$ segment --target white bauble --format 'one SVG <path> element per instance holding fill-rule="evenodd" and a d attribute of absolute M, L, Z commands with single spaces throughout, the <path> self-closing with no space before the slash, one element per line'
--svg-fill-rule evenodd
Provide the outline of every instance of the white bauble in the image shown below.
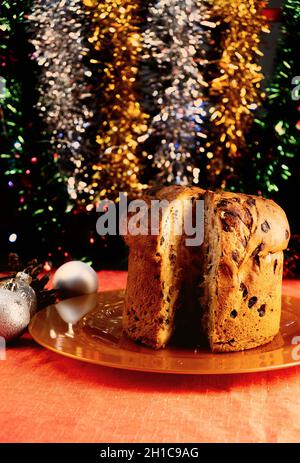
<path fill-rule="evenodd" d="M 71 294 L 79 294 L 77 295 L 90 294 L 96 292 L 98 288 L 98 277 L 96 272 L 87 264 L 83 262 L 79 261 L 71 261 L 62 265 L 55 273 L 53 281 L 53 285 L 54 289 L 62 290 L 70 293 Z"/>

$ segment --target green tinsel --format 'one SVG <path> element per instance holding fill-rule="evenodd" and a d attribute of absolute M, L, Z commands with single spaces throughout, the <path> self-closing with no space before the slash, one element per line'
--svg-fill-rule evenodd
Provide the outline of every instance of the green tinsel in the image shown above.
<path fill-rule="evenodd" d="M 11 40 L 16 24 L 24 23 L 24 4 L 27 2 L 23 2 L 23 7 L 17 6 L 17 2 L 2 1 L 0 12 L 0 63 L 1 67 L 0 98 L 0 134 L 1 140 L 0 157 L 1 161 L 6 160 L 6 174 L 14 175 L 22 171 L 18 168 L 18 160 L 22 153 L 24 148 L 24 128 L 22 122 L 22 106 L 21 102 L 22 88 L 21 82 L 17 77 L 14 69 L 17 59 L 11 47 Z"/>
<path fill-rule="evenodd" d="M 33 51 L 28 39 L 29 33 L 28 15 L 32 2 L 28 0 L 18 1 L 10 1 L 2 0 L 0 11 L 0 67 L 1 71 L 0 94 L 0 182 L 1 196 L 6 199 L 2 203 L 2 212 L 6 217 L 2 224 L 7 240 L 12 232 L 16 235 L 16 246 L 31 242 L 46 250 L 49 249 L 49 235 L 60 246 L 64 218 L 67 206 L 67 193 L 66 188 L 57 166 L 55 151 L 52 147 L 41 120 L 35 108 L 38 96 L 36 92 L 36 76 L 37 70 L 30 57 Z"/>
<path fill-rule="evenodd" d="M 282 18 L 282 29 L 272 78 L 267 90 L 267 99 L 262 114 L 255 119 L 253 129 L 249 137 L 249 143 L 252 160 L 246 159 L 252 169 L 252 176 L 249 174 L 250 190 L 254 185 L 258 193 L 270 196 L 277 195 L 283 190 L 285 181 L 292 176 L 293 160 L 300 152 L 300 101 L 292 98 L 296 96 L 295 85 L 296 77 L 300 75 L 299 45 L 300 41 L 300 5 L 299 0 L 286 0 L 283 7 Z"/>

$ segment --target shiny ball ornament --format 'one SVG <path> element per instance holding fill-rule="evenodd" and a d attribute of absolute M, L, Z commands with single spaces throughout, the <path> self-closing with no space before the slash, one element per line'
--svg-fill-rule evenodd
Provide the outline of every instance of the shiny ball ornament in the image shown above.
<path fill-rule="evenodd" d="M 98 288 L 98 277 L 95 271 L 87 264 L 83 262 L 79 261 L 72 261 L 66 263 L 59 267 L 54 276 L 53 283 L 54 289 L 60 290 L 70 294 L 71 295 L 77 295 L 90 294 L 96 292 Z"/>
<path fill-rule="evenodd" d="M 24 272 L 18 272 L 15 278 L 9 280 L 5 287 L 10 290 L 18 293 L 22 298 L 25 302 L 29 309 L 30 317 L 34 315 L 37 310 L 37 299 L 36 294 L 32 287 L 30 286 L 32 281 L 32 277 Z"/>
<path fill-rule="evenodd" d="M 18 337 L 27 327 L 31 318 L 37 310 L 37 300 L 35 292 L 30 285 L 32 281 L 31 276 L 24 272 L 19 272 L 15 277 L 4 282 L 0 288 L 0 336 L 4 338 L 6 342 Z"/>
<path fill-rule="evenodd" d="M 10 341 L 15 338 L 21 335 L 24 330 L 28 325 L 30 321 L 30 309 L 26 301 L 18 292 L 14 292 L 10 290 L 6 289 L 0 288 L 0 336 L 5 338 L 6 342 Z"/>

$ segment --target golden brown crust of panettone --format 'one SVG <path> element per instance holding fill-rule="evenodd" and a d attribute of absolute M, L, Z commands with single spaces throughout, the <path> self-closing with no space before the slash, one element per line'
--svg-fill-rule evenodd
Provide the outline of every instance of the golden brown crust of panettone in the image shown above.
<path fill-rule="evenodd" d="M 178 237 L 169 242 L 168 237 L 163 235 L 162 220 L 158 236 L 149 235 L 127 236 L 125 240 L 129 246 L 129 261 L 128 276 L 123 317 L 123 327 L 126 334 L 132 339 L 156 349 L 165 346 L 173 333 L 175 313 L 179 306 L 181 292 L 186 276 L 186 272 L 184 268 L 187 264 L 185 260 L 181 258 L 182 253 L 180 251 L 183 237 Z M 161 188 L 155 191 L 150 191 L 143 199 L 149 203 L 151 199 L 166 200 L 170 202 L 179 199 L 188 199 L 202 197 L 205 191 L 195 187 L 188 187 L 173 186 Z"/>
<path fill-rule="evenodd" d="M 283 251 L 287 246 L 290 234 L 288 222 L 284 211 L 272 201 L 263 198 L 233 193 L 223 193 L 219 194 L 208 192 L 205 195 L 205 235 L 203 251 L 204 257 L 205 279 L 203 285 L 203 295 L 200 301 L 204 310 L 203 321 L 203 328 L 209 339 L 212 350 L 222 352 L 244 350 L 264 344 L 272 340 L 279 330 L 281 307 L 281 293 L 283 258 Z"/>

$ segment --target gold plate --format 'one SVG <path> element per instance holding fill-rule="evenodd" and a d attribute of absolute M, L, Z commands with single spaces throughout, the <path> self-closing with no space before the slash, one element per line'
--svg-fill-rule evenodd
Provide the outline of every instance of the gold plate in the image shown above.
<path fill-rule="evenodd" d="M 204 348 L 180 348 L 172 346 L 162 350 L 156 351 L 132 342 L 122 334 L 122 308 L 124 296 L 124 291 L 108 291 L 86 296 L 82 296 L 66 300 L 51 306 L 37 313 L 30 323 L 29 330 L 33 338 L 41 345 L 51 350 L 68 357 L 100 365 L 125 369 L 153 372 L 158 372 L 184 374 L 221 374 L 255 372 L 290 367 L 300 364 L 300 340 L 300 299 L 284 296 L 280 334 L 270 343 L 264 346 L 246 351 L 234 353 L 222 353 L 214 354 Z"/>

